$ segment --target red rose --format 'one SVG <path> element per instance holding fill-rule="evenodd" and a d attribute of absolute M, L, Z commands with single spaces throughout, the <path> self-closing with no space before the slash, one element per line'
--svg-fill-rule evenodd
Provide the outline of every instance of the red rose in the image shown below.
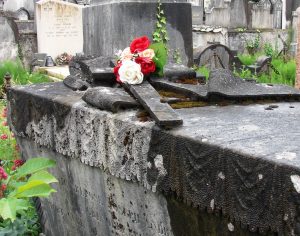
<path fill-rule="evenodd" d="M 121 83 L 119 73 L 118 73 L 120 68 L 122 64 L 123 63 L 118 62 L 116 66 L 114 68 L 114 73 L 116 77 L 116 81 L 120 83 Z"/>
<path fill-rule="evenodd" d="M 141 68 L 141 72 L 145 75 L 147 75 L 153 72 L 155 72 L 156 69 L 155 64 L 150 58 L 142 57 L 137 57 L 135 61 L 136 63 L 140 64 Z"/>
<path fill-rule="evenodd" d="M 150 45 L 150 41 L 147 36 L 142 36 L 142 37 L 134 39 L 131 44 L 130 47 L 131 53 L 136 53 L 141 52 L 147 49 Z"/>

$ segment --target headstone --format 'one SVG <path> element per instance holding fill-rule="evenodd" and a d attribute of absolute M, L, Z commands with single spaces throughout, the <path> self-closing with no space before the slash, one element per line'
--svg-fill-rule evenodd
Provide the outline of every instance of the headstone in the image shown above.
<path fill-rule="evenodd" d="M 262 0 L 257 3 L 253 4 L 253 6 L 251 11 L 252 23 L 252 28 L 257 29 L 257 28 L 260 29 L 264 28 L 271 29 L 273 26 L 274 19 L 273 15 L 270 14 L 271 9 L 271 5 L 269 0 Z"/>
<path fill-rule="evenodd" d="M 24 21 L 28 21 L 30 19 L 30 15 L 28 11 L 24 8 L 20 8 L 17 12 L 16 10 L 15 17 L 19 20 Z"/>
<path fill-rule="evenodd" d="M 56 0 L 43 0 L 37 3 L 37 28 L 38 34 L 39 52 L 45 52 L 49 54 L 54 58 L 60 53 L 67 52 L 73 54 L 83 52 L 87 55 L 97 55 L 110 56 L 114 55 L 116 51 L 126 48 L 134 38 L 146 35 L 151 39 L 155 29 L 157 5 L 157 1 L 91 1 L 89 5 L 84 6 Z M 191 5 L 183 1 L 163 1 L 163 7 L 167 20 L 167 28 L 169 39 L 169 48 L 178 51 L 184 64 L 192 65 L 192 24 Z"/>
<path fill-rule="evenodd" d="M 69 3 L 57 0 L 43 0 L 38 2 L 37 1 L 36 13 L 37 25 L 38 47 L 38 51 L 41 53 L 46 53 L 54 59 L 59 55 L 65 52 L 71 55 L 74 55 L 79 52 L 83 52 L 83 32 L 82 11 L 83 7 L 79 5 Z"/>
<path fill-rule="evenodd" d="M 46 65 L 46 61 L 47 55 L 46 53 L 35 53 L 33 57 L 33 59 L 31 65 L 34 66 L 44 67 Z"/>
<path fill-rule="evenodd" d="M 4 11 L 15 12 L 22 8 L 26 9 L 31 16 L 35 15 L 34 14 L 34 4 L 36 0 L 4 0 L 4 8 L 3 6 Z"/>

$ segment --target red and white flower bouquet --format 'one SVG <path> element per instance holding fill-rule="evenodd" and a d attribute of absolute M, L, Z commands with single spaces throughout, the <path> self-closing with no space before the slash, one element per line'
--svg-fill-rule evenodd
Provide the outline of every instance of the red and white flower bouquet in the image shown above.
<path fill-rule="evenodd" d="M 160 75 L 164 66 L 166 62 L 166 51 L 164 45 L 159 43 L 151 44 L 150 40 L 146 36 L 142 36 L 142 37 L 134 39 L 128 47 L 118 53 L 118 59 L 117 64 L 114 69 L 114 73 L 116 77 L 117 82 L 121 83 L 136 84 L 141 84 L 143 81 L 145 76 L 155 72 Z"/>

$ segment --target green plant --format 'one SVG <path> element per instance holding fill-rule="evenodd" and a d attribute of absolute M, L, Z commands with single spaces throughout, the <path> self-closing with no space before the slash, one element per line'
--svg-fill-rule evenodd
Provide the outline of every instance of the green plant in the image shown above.
<path fill-rule="evenodd" d="M 50 82 L 46 75 L 42 75 L 44 74 L 34 73 L 30 74 L 27 70 L 25 70 L 21 63 L 18 61 L 15 62 L 11 61 L 5 61 L 0 64 L 0 86 L 4 85 L 3 84 L 3 80 L 4 76 L 7 72 L 12 76 L 12 83 L 15 84 L 20 85 L 36 83 L 49 82 Z"/>
<path fill-rule="evenodd" d="M 265 43 L 264 46 L 264 52 L 266 56 L 272 57 L 274 54 L 274 50 L 271 44 L 272 43 Z"/>
<path fill-rule="evenodd" d="M 40 232 L 40 227 L 37 214 L 31 198 L 37 196 L 46 196 L 54 191 L 49 184 L 58 181 L 50 174 L 45 169 L 54 165 L 53 161 L 43 158 L 39 158 L 31 159 L 23 165 L 23 161 L 19 160 L 19 149 L 16 143 L 16 141 L 7 124 L 6 118 L 7 114 L 6 102 L 4 100 L 0 100 L 0 167 L 0 236 L 26 235 L 37 236 Z"/>
<path fill-rule="evenodd" d="M 168 55 L 167 54 L 167 50 L 164 43 L 163 42 L 159 42 L 157 43 L 151 44 L 149 48 L 153 49 L 155 54 L 155 57 L 152 59 L 156 66 L 156 72 L 155 72 L 158 76 L 162 77 L 163 75 L 163 69 L 166 63 L 167 63 L 167 59 Z"/>
<path fill-rule="evenodd" d="M 12 160 L 17 159 L 19 158 L 18 147 L 16 143 L 16 141 L 9 129 L 6 117 L 7 117 L 7 111 L 6 104 L 5 100 L 0 100 L 0 160 L 6 160 L 4 159 Z"/>
<path fill-rule="evenodd" d="M 239 54 L 238 57 L 242 63 L 243 64 L 247 66 L 255 64 L 256 60 L 257 60 L 258 56 L 257 54 L 252 55 L 248 54 Z"/>
<path fill-rule="evenodd" d="M 1 191 L 0 196 L 2 196 L 0 200 L 0 215 L 4 221 L 8 219 L 12 222 L 17 218 L 17 212 L 22 211 L 26 211 L 31 207 L 29 199 L 33 197 L 45 197 L 49 196 L 53 192 L 57 192 L 50 186 L 50 182 L 51 183 L 57 182 L 56 178 L 49 173 L 46 169 L 54 166 L 55 162 L 52 160 L 44 158 L 34 158 L 30 159 L 24 163 L 20 160 L 2 160 L 0 169 L 1 187 L 2 187 Z"/>
<path fill-rule="evenodd" d="M 164 43 L 166 45 L 169 40 L 167 31 L 166 26 L 167 23 L 165 14 L 163 8 L 162 10 L 162 5 L 161 0 L 156 1 L 158 2 L 156 17 L 157 17 L 156 26 L 155 30 L 153 33 L 153 42 L 159 43 L 160 42 Z"/>
<path fill-rule="evenodd" d="M 261 40 L 260 32 L 258 31 L 254 38 L 255 39 L 251 39 L 247 40 L 246 39 L 245 46 L 248 51 L 250 55 L 254 55 L 258 50 L 260 46 Z"/>
<path fill-rule="evenodd" d="M 205 66 L 201 66 L 203 67 L 194 67 L 195 71 L 205 76 L 206 80 L 208 80 L 210 72 L 208 68 Z"/>
<path fill-rule="evenodd" d="M 173 55 L 173 59 L 176 64 L 181 64 L 182 62 L 181 55 L 179 49 L 175 49 Z"/>

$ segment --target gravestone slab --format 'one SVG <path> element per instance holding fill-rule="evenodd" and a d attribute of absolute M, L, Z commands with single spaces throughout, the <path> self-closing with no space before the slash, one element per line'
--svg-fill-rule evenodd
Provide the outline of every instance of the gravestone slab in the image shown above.
<path fill-rule="evenodd" d="M 289 86 L 283 85 L 254 83 L 250 81 L 245 80 L 235 77 L 231 71 L 222 69 L 219 69 L 211 72 L 208 84 L 208 91 L 211 95 L 215 94 L 220 95 L 226 97 L 232 97 L 230 98 L 239 97 L 241 98 L 246 97 L 253 98 L 257 97 L 272 98 L 270 97 L 277 98 L 283 97 L 290 98 L 300 98 L 300 91 Z"/>
<path fill-rule="evenodd" d="M 37 2 L 36 7 L 37 37 L 38 35 L 38 52 L 42 53 L 46 53 L 54 59 L 59 55 L 65 52 L 71 55 L 74 55 L 83 51 L 83 23 L 82 19 L 83 17 L 82 12 L 83 6 L 62 1 L 56 0 L 43 0 Z"/>

